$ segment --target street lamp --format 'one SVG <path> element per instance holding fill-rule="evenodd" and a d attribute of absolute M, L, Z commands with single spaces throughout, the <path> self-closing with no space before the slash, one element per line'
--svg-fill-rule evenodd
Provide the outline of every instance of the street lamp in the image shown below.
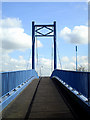
<path fill-rule="evenodd" d="M 76 72 L 77 70 L 77 45 L 76 47 Z"/>

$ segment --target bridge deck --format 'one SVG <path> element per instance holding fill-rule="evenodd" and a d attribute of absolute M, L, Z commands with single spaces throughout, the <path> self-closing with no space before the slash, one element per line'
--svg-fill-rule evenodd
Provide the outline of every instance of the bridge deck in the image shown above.
<path fill-rule="evenodd" d="M 58 92 L 54 84 L 50 78 L 42 78 L 39 85 L 36 96 L 35 97 L 32 107 L 31 112 L 29 118 L 68 118 L 66 119 L 70 118 L 73 118 L 72 114 L 62 98 Z"/>
<path fill-rule="evenodd" d="M 54 84 L 50 78 L 42 78 L 40 81 L 40 82 L 38 86 L 36 94 L 32 102 L 32 106 L 30 103 L 31 103 L 31 100 L 34 94 L 36 87 L 38 83 L 38 80 L 34 80 L 30 85 L 21 92 L 19 96 L 17 96 L 15 100 L 6 107 L 3 111 L 3 118 L 25 118 L 25 117 L 28 111 L 28 113 L 29 113 L 27 117 L 30 118 L 59 118 L 64 119 L 66 118 L 68 120 L 68 119 L 73 120 L 74 118 L 72 113 L 64 101 L 62 97 L 57 90 Z M 31 107 L 30 108 L 30 109 L 27 108 Z"/>

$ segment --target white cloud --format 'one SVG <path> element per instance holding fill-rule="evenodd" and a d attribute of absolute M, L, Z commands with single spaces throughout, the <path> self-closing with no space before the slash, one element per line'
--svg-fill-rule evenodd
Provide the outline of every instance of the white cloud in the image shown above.
<path fill-rule="evenodd" d="M 31 69 L 32 58 L 31 60 L 31 57 L 29 61 L 25 60 L 23 56 L 19 56 L 18 59 L 13 58 L 8 55 L 9 54 L 6 54 L 2 55 L 2 64 L 0 59 L 0 65 L 2 65 L 2 69 L 0 66 L 0 71 L 13 71 L 22 70 Z M 39 63 L 37 67 L 36 58 L 35 61 L 35 67 L 36 71 L 38 71 L 39 76 L 40 74 L 40 69 L 41 71 L 41 75 L 48 76 L 52 75 L 51 74 L 51 60 L 46 58 L 39 58 L 38 62 L 39 60 Z"/>
<path fill-rule="evenodd" d="M 39 40 L 37 40 L 37 46 L 35 41 L 35 47 L 42 47 L 43 46 L 42 43 Z M 36 41 L 36 40 L 35 40 Z"/>
<path fill-rule="evenodd" d="M 22 27 L 22 21 L 17 18 L 8 18 L 0 21 L 0 26 L 1 24 L 0 31 L 0 40 L 2 40 L 2 50 L 3 48 L 2 61 L 1 59 L 0 61 L 0 65 L 2 65 L 2 70 L 5 71 L 10 71 L 26 69 L 27 65 L 27 60 L 25 60 L 23 56 L 20 55 L 17 59 L 10 57 L 6 51 L 22 50 L 24 49 L 31 48 L 32 44 L 32 40 L 31 36 L 25 33 L 23 28 Z M 60 36 L 64 38 L 66 40 L 71 43 L 74 41 L 75 44 L 85 44 L 87 40 L 87 27 L 85 26 L 75 26 L 73 30 L 70 29 L 66 27 L 61 31 Z M 40 75 L 40 68 L 42 69 L 42 71 L 41 69 L 42 75 L 50 75 L 51 73 L 51 60 L 46 58 L 40 58 L 39 61 L 38 69 L 37 69 Z M 60 60 L 63 60 L 60 62 L 63 62 L 62 67 L 63 69 L 67 69 L 69 70 L 74 68 L 75 66 L 75 58 L 72 58 L 71 62 L 70 60 L 71 59 L 66 56 L 62 56 L 64 57 Z M 86 65 L 87 65 L 87 58 L 86 56 L 82 56 L 78 58 L 78 60 L 81 64 Z M 42 47 L 42 43 L 38 40 L 37 41 L 37 47 Z M 30 58 L 29 65 L 29 69 L 31 69 L 31 60 Z M 76 37 L 78 41 L 75 41 L 75 39 Z M 41 68 L 41 65 L 42 66 L 44 67 Z M 2 64 L 1 61 L 3 62 Z"/>
<path fill-rule="evenodd" d="M 75 26 L 72 31 L 71 29 L 67 27 L 63 28 L 60 32 L 60 37 L 61 37 L 68 42 L 72 44 L 88 44 L 88 27 L 86 26 L 80 25 L 82 26 Z"/>
<path fill-rule="evenodd" d="M 77 56 L 77 61 L 81 63 L 82 61 L 82 63 L 87 62 L 88 62 L 88 57 L 86 56 Z M 75 63 L 76 60 L 76 57 L 74 56 L 73 55 L 72 59 Z"/>
<path fill-rule="evenodd" d="M 1 55 L 2 57 L 0 59 L 0 71 L 12 71 L 26 69 L 27 65 L 28 62 L 21 55 L 16 59 L 9 56 L 9 53 L 14 51 L 15 50 L 21 50 L 23 51 L 27 49 L 32 47 L 32 37 L 24 32 L 24 29 L 22 27 L 22 23 L 20 19 L 18 18 L 8 18 L 0 20 L 0 43 L 2 43 L 0 47 L 0 52 L 2 51 Z M 42 47 L 42 43 L 38 40 L 38 46 L 36 47 Z M 31 69 L 31 62 L 30 60 L 29 69 Z"/>
<path fill-rule="evenodd" d="M 75 63 L 73 62 L 68 62 L 70 63 L 66 63 L 62 64 L 62 69 L 65 70 L 75 70 Z"/>
<path fill-rule="evenodd" d="M 0 40 L 2 40 L 2 48 L 5 50 L 9 50 L 7 51 L 12 50 L 24 50 L 28 48 L 31 48 L 32 44 L 32 37 L 24 32 L 24 28 L 23 30 L 22 25 L 21 20 L 20 20 L 17 18 L 8 18 L 0 20 L 0 26 L 1 24 L 0 31 Z M 38 40 L 38 47 L 42 47 L 42 43 Z"/>
<path fill-rule="evenodd" d="M 12 58 L 7 54 L 3 54 L 5 55 L 2 55 L 2 59 L 3 63 L 2 64 L 0 60 L 0 65 L 2 65 L 2 70 L 0 66 L 0 71 L 11 71 L 20 70 L 31 69 L 32 58 L 31 60 L 31 57 L 29 61 L 25 60 L 23 56 L 19 56 L 18 59 Z M 38 62 L 38 66 L 36 62 L 37 61 L 35 58 L 35 67 L 36 71 L 38 71 L 39 76 L 40 74 L 40 69 L 41 71 L 41 75 L 46 76 L 50 76 L 54 68 L 53 69 L 54 65 L 51 66 L 51 62 L 54 63 L 54 61 L 49 60 L 51 59 L 43 58 L 39 58 Z M 61 59 L 62 67 L 63 70 L 75 70 L 76 64 L 75 60 L 75 56 L 74 55 L 71 59 L 69 58 L 67 57 L 69 56 L 63 56 Z M 78 56 L 78 66 L 82 65 L 84 67 L 87 69 L 88 69 L 88 57 L 86 56 Z M 58 69 L 61 69 L 61 66 L 59 65 L 59 61 L 57 61 L 58 65 L 57 66 Z M 65 58 L 63 62 L 62 60 L 63 60 L 62 58 Z M 65 61 L 66 59 L 66 63 Z"/>
<path fill-rule="evenodd" d="M 2 26 L 2 28 L 17 28 L 22 26 L 22 23 L 20 19 L 18 18 L 5 18 L 7 19 L 0 20 L 0 26 Z"/>
<path fill-rule="evenodd" d="M 52 71 L 51 70 L 51 60 L 46 58 L 40 58 L 38 62 L 39 63 L 36 69 L 38 72 L 40 76 L 40 68 L 41 70 L 41 75 L 44 76 L 50 76 Z"/>
<path fill-rule="evenodd" d="M 60 69 L 61 69 L 61 68 L 62 65 L 62 69 L 69 70 L 75 70 L 76 66 L 76 57 L 74 56 L 70 58 L 68 56 L 64 56 L 61 58 L 61 67 L 60 65 L 59 60 L 58 62 L 57 60 L 58 64 L 57 68 Z M 78 56 L 77 59 L 78 67 L 81 66 L 85 67 L 86 70 L 88 70 L 88 57 L 86 56 Z"/>
<path fill-rule="evenodd" d="M 11 71 L 22 70 L 26 69 L 26 67 L 27 61 L 22 57 L 24 56 L 19 56 L 19 58 L 17 59 L 11 57 L 7 54 L 3 54 L 2 57 L 2 61 L 0 61 L 1 64 L 0 65 L 2 65 L 2 67 L 0 67 L 0 71 Z"/>
<path fill-rule="evenodd" d="M 62 57 L 61 61 L 64 62 L 69 62 L 69 58 L 67 56 L 63 56 L 65 57 Z"/>
<path fill-rule="evenodd" d="M 90 2 L 90 0 L 86 0 L 86 2 Z"/>

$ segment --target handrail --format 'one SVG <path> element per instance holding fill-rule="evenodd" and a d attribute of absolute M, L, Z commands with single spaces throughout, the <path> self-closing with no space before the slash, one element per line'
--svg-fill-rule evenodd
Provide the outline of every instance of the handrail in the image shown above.
<path fill-rule="evenodd" d="M 0 81 L 2 82 L 0 82 L 2 85 L 1 84 L 2 89 L 0 89 L 0 97 L 12 90 L 18 86 L 22 83 L 24 82 L 33 76 L 39 77 L 38 76 L 38 75 L 34 69 L 32 70 L 26 70 L 18 71 L 4 72 L 0 73 L 1 78 Z"/>
<path fill-rule="evenodd" d="M 90 103 L 90 72 L 82 72 L 78 71 L 80 72 L 76 71 L 70 71 L 55 69 L 57 70 L 54 70 L 51 76 L 51 79 L 54 75 L 55 76 L 59 78 L 74 89 L 76 90 L 87 98 L 88 98 L 88 102 Z"/>

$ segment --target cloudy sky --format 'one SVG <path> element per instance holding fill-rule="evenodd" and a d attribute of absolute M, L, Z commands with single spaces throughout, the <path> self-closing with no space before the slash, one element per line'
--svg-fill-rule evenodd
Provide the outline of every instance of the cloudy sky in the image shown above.
<path fill-rule="evenodd" d="M 57 68 L 61 69 L 66 69 L 71 70 L 75 69 L 75 47 L 77 44 L 78 48 L 78 65 L 82 65 L 86 67 L 87 69 L 88 61 L 88 3 L 86 2 L 49 2 L 33 2 L 3 2 L 2 5 L 2 19 L 0 19 L 0 40 L 2 40 L 2 45 L 0 49 L 2 50 L 2 69 L 0 69 L 0 71 L 8 71 L 26 69 L 31 69 L 31 57 L 32 51 L 31 53 L 32 47 L 32 21 L 35 21 L 35 24 L 53 24 L 54 21 L 56 21 L 57 33 Z M 53 64 L 52 66 L 53 60 L 53 38 L 37 38 L 38 64 L 37 63 L 37 59 L 35 60 L 36 62 L 36 69 L 39 73 L 40 72 L 40 67 L 42 72 L 41 74 L 46 75 L 50 75 L 52 70 L 53 70 Z M 37 57 L 37 53 L 36 51 L 36 55 Z"/>

